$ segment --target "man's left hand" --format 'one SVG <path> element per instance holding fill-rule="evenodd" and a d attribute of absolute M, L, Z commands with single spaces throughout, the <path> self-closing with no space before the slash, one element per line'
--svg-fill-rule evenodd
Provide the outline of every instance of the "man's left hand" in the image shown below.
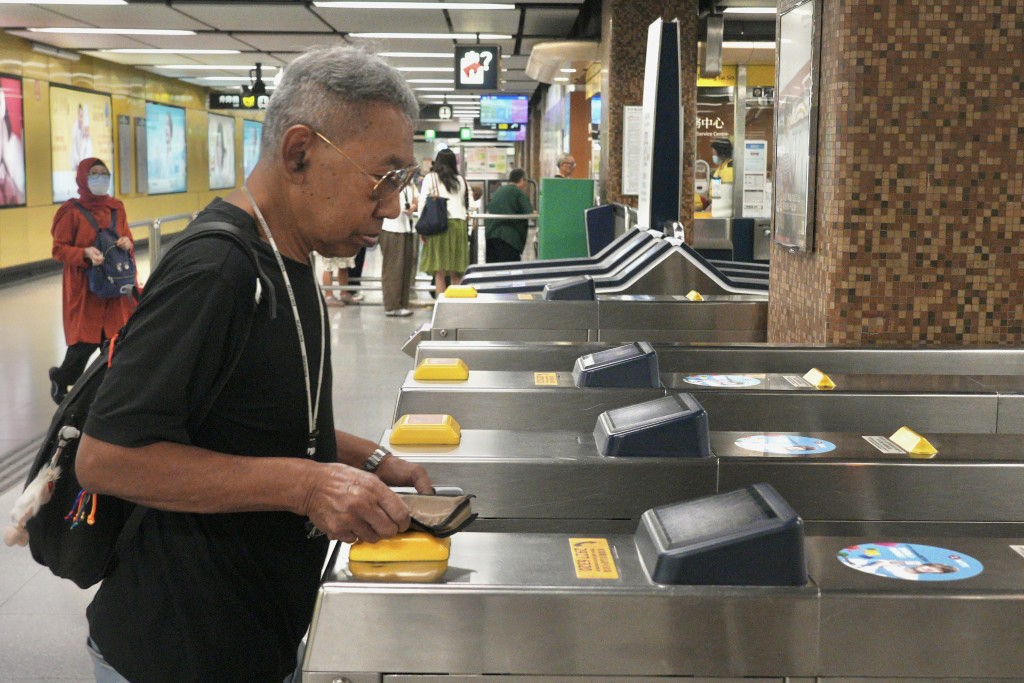
<path fill-rule="evenodd" d="M 424 467 L 393 455 L 390 455 L 382 460 L 375 473 L 384 483 L 390 486 L 414 486 L 419 493 L 428 494 L 433 494 L 432 483 Z"/>

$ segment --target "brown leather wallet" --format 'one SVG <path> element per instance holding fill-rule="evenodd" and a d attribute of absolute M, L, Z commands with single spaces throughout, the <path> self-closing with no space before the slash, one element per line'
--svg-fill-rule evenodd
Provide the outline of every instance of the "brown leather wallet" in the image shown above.
<path fill-rule="evenodd" d="M 476 519 L 477 514 L 472 512 L 471 501 L 474 496 L 470 494 L 455 496 L 422 494 L 416 493 L 401 493 L 400 497 L 410 510 L 411 521 L 409 530 L 422 531 L 440 538 L 448 537 L 465 528 Z"/>

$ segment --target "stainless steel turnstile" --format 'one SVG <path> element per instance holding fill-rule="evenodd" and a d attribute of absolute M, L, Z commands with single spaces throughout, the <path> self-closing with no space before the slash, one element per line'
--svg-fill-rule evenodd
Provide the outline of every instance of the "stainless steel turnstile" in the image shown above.
<path fill-rule="evenodd" d="M 431 324 L 416 331 L 402 349 L 412 356 L 417 345 L 423 340 L 478 341 L 494 340 L 587 342 L 594 341 L 621 343 L 641 339 L 649 341 L 728 342 L 762 342 L 766 340 L 767 318 L 767 297 L 727 295 L 708 296 L 703 302 L 691 302 L 683 296 L 615 295 L 601 296 L 595 301 L 544 301 L 539 294 L 493 294 L 464 299 L 441 297 L 436 304 Z"/>
<path fill-rule="evenodd" d="M 797 374 L 748 373 L 744 376 L 756 379 L 756 386 L 702 386 L 686 382 L 687 373 L 663 373 L 664 389 L 577 389 L 569 372 L 537 373 L 470 371 L 469 380 L 461 382 L 420 382 L 409 373 L 398 397 L 394 418 L 413 413 L 448 413 L 464 428 L 537 431 L 560 429 L 580 431 L 591 430 L 599 414 L 608 410 L 656 398 L 670 391 L 692 393 L 708 412 L 711 428 L 717 431 L 869 431 L 888 434 L 905 425 L 926 433 L 1024 433 L 1024 395 L 1020 390 L 1024 380 L 1014 377 L 847 375 L 831 375 L 838 388 L 828 391 L 814 389 Z"/>
<path fill-rule="evenodd" d="M 679 372 L 698 367 L 707 372 L 738 372 L 805 373 L 814 366 L 827 373 L 883 374 L 990 375 L 1024 376 L 1024 348 L 941 348 L 929 347 L 896 349 L 777 345 L 754 343 L 719 344 L 654 342 L 661 370 L 665 372 Z M 415 352 L 415 365 L 428 358 L 461 358 L 471 370 L 518 371 L 571 371 L 575 360 L 581 356 L 613 348 L 621 343 L 602 341 L 572 342 L 430 340 L 419 343 Z M 638 336 L 623 342 L 648 341 Z"/>
<path fill-rule="evenodd" d="M 431 681 L 601 681 L 830 682 L 914 680 L 1020 680 L 1024 667 L 1024 637 L 1019 626 L 1024 605 L 1024 540 L 937 537 L 809 536 L 805 545 L 810 579 L 803 587 L 672 586 L 653 584 L 642 566 L 631 535 L 605 535 L 616 577 L 579 578 L 568 536 L 561 534 L 518 534 L 464 533 L 454 536 L 448 570 L 438 584 L 365 583 L 347 573 L 347 546 L 340 546 L 328 564 L 312 622 L 303 668 L 305 683 Z M 934 582 L 897 580 L 860 572 L 838 562 L 838 551 L 861 543 L 889 541 L 917 543 L 951 549 L 979 560 L 985 568 L 981 574 L 961 581 Z"/>
<path fill-rule="evenodd" d="M 458 486 L 478 496 L 473 505 L 481 517 L 471 529 L 478 531 L 628 532 L 633 530 L 645 509 L 763 482 L 770 483 L 814 530 L 816 522 L 845 523 L 847 529 L 934 528 L 939 522 L 955 533 L 1006 533 L 1024 524 L 1024 444 L 1013 434 L 926 434 L 939 453 L 930 459 L 914 458 L 878 433 L 800 433 L 794 443 L 822 442 L 818 448 L 834 447 L 834 451 L 806 454 L 750 450 L 750 442 L 763 434 L 747 432 L 711 432 L 712 458 L 601 457 L 591 432 L 556 431 L 546 432 L 464 430 L 459 446 L 390 446 L 397 455 L 425 466 L 434 482 Z M 387 444 L 391 433 L 388 429 L 381 440 Z"/>

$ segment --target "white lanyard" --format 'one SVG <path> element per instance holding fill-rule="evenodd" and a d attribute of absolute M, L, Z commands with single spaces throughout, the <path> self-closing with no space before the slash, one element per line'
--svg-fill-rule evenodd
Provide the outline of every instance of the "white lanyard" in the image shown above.
<path fill-rule="evenodd" d="M 322 293 L 317 298 L 321 336 L 319 372 L 315 401 L 312 395 L 307 352 L 300 318 L 292 287 L 281 255 L 267 223 L 249 190 L 244 183 L 241 189 L 252 206 L 259 223 L 265 233 L 274 253 L 285 283 L 292 310 L 299 341 L 304 374 L 307 403 L 308 436 L 306 453 L 310 456 L 315 455 L 318 432 L 316 427 L 324 370 L 324 357 L 326 342 L 326 327 L 323 323 L 324 307 Z M 315 268 L 312 268 L 312 255 L 310 255 L 310 263 L 315 283 Z M 319 283 L 315 289 L 320 292 Z"/>

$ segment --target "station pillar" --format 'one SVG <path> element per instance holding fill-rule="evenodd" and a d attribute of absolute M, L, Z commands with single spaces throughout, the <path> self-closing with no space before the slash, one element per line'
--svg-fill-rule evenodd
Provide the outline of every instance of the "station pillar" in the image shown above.
<path fill-rule="evenodd" d="M 1024 110 L 1020 105 L 1024 67 L 1024 5 L 1016 0 L 992 0 L 976 4 L 945 0 L 922 3 L 894 3 L 887 0 L 822 0 L 821 74 L 817 145 L 814 246 L 811 252 L 790 252 L 776 244 L 772 245 L 768 338 L 772 343 L 822 343 L 847 346 L 1020 345 L 1024 339 L 1024 272 L 1019 249 L 1024 240 Z"/>

